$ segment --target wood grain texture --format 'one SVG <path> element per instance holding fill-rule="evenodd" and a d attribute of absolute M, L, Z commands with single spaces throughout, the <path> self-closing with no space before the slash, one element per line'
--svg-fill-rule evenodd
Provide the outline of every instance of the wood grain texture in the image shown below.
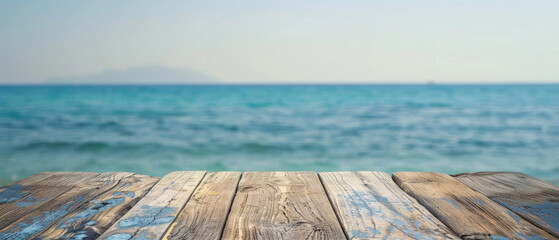
<path fill-rule="evenodd" d="M 552 236 L 523 220 L 515 214 L 481 194 L 477 192 L 450 176 L 440 173 L 414 172 L 398 172 L 393 174 L 393 178 L 398 185 L 406 192 L 415 198 L 432 213 L 461 237 L 464 239 L 502 239 L 503 237 L 511 239 L 555 239 Z"/>
<path fill-rule="evenodd" d="M 97 196 L 117 186 L 120 180 L 133 174 L 131 173 L 111 172 L 109 173 L 103 173 L 91 178 L 79 182 L 73 187 L 67 191 L 53 199 L 45 203 L 39 208 L 37 208 L 21 218 L 0 230 L 0 239 L 27 239 L 34 238 L 42 232 L 52 227 L 60 227 L 59 222 L 66 216 L 80 210 L 86 204 Z"/>
<path fill-rule="evenodd" d="M 241 172 L 215 172 L 207 174 L 181 212 L 172 224 L 163 239 L 203 239 L 208 240 L 220 238 L 223 229 L 241 176 Z"/>
<path fill-rule="evenodd" d="M 75 186 L 77 182 L 89 177 L 97 176 L 99 173 L 88 173 L 66 172 L 54 173 L 56 172 L 42 172 L 0 188 L 0 215 L 7 212 L 6 208 L 10 208 L 19 205 L 26 205 L 24 204 L 16 204 L 16 202 L 23 202 L 30 201 L 25 199 L 27 196 L 32 197 L 38 191 L 50 188 L 59 187 L 70 187 Z M 58 192 L 57 189 L 50 189 L 51 191 Z"/>
<path fill-rule="evenodd" d="M 9 225 L 18 220 L 23 218 L 34 210 L 40 208 L 45 204 L 50 202 L 51 200 L 68 191 L 81 182 L 85 182 L 99 175 L 98 173 L 64 172 L 57 173 L 51 172 L 42 172 L 21 180 L 12 184 L 6 186 L 0 189 L 0 230 L 5 228 Z"/>
<path fill-rule="evenodd" d="M 559 238 L 559 187 L 550 183 L 545 182 L 522 173 L 500 172 L 482 172 L 478 173 L 468 173 L 456 175 L 455 178 L 465 184 L 496 202 L 506 207 L 534 225 Z"/>
<path fill-rule="evenodd" d="M 223 234 L 223 239 L 342 239 L 346 238 L 316 173 L 312 172 L 248 172 L 243 174 Z"/>
<path fill-rule="evenodd" d="M 179 171 L 170 173 L 165 176 L 129 211 L 97 239 L 160 239 L 174 220 L 190 197 L 204 176 L 205 171 Z"/>
<path fill-rule="evenodd" d="M 380 172 L 326 172 L 319 174 L 328 195 L 347 235 L 351 239 L 459 239 L 443 224 L 413 198 L 408 195 L 399 188 L 388 174 Z"/>
<path fill-rule="evenodd" d="M 139 201 L 160 178 L 137 174 L 126 174 L 121 178 L 116 176 L 115 181 L 119 181 L 112 188 L 104 192 L 101 192 L 90 200 L 82 204 L 79 209 L 72 211 L 62 218 L 54 225 L 35 236 L 40 239 L 93 239 L 97 238 Z"/>

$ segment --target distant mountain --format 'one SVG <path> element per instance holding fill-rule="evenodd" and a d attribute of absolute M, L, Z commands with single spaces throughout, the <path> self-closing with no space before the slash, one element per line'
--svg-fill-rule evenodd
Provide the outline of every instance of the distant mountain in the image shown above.
<path fill-rule="evenodd" d="M 155 65 L 134 67 L 124 71 L 109 69 L 99 73 L 82 76 L 77 76 L 57 77 L 48 79 L 46 83 L 55 84 L 211 84 L 220 83 L 217 79 L 192 70 L 177 68 L 171 68 Z"/>

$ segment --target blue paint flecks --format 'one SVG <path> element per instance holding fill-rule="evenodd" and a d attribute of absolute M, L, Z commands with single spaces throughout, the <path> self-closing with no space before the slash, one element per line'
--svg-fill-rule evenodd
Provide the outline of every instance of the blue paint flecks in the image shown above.
<path fill-rule="evenodd" d="M 82 196 L 78 196 L 78 197 L 68 203 L 53 211 L 45 211 L 42 215 L 33 217 L 29 220 L 18 224 L 15 226 L 0 233 L 0 240 L 14 240 L 27 239 L 40 232 L 50 225 L 64 216 L 68 214 L 69 208 L 78 203 L 84 200 Z"/>
<path fill-rule="evenodd" d="M 129 198 L 133 198 L 135 197 L 135 193 L 133 192 L 125 192 L 127 193 L 119 192 L 114 192 L 113 195 L 117 196 L 124 195 Z"/>
<path fill-rule="evenodd" d="M 107 240 L 127 240 L 132 238 L 132 235 L 127 233 L 116 233 L 118 234 L 113 234 L 107 237 Z"/>
<path fill-rule="evenodd" d="M 24 207 L 31 206 L 37 204 L 37 202 L 15 202 L 17 203 L 12 203 L 16 206 L 20 207 Z"/>
<path fill-rule="evenodd" d="M 97 223 L 96 222 L 95 220 L 91 220 L 83 224 L 86 226 L 91 226 Z"/>
<path fill-rule="evenodd" d="M 494 240 L 511 240 L 508 238 L 503 236 L 495 235 L 491 235 L 491 239 Z"/>
<path fill-rule="evenodd" d="M 480 200 L 476 198 L 474 201 L 478 204 L 483 205 L 485 205 L 485 203 Z"/>
<path fill-rule="evenodd" d="M 373 234 L 369 234 L 368 232 L 364 232 L 360 230 L 351 230 L 350 232 L 354 237 L 361 238 L 373 238 L 381 234 L 379 231 L 371 227 L 366 227 L 366 230 Z"/>
<path fill-rule="evenodd" d="M 444 200 L 453 205 L 457 208 L 460 209 L 461 207 L 457 204 L 455 200 L 445 198 L 441 198 Z"/>
<path fill-rule="evenodd" d="M 403 205 L 409 210 L 407 211 L 412 211 L 413 207 L 408 204 L 407 202 L 403 201 L 402 200 Z"/>
<path fill-rule="evenodd" d="M 126 233 L 121 233 L 113 234 L 108 237 L 107 236 L 107 240 L 127 240 L 131 239 L 138 240 L 154 240 L 154 238 L 149 236 L 151 235 L 150 234 L 146 232 L 140 231 L 140 232 L 133 235 Z"/>
<path fill-rule="evenodd" d="M 378 231 L 378 230 L 371 227 L 368 227 L 366 228 L 370 231 L 374 234 L 376 235 L 374 236 L 382 234 Z"/>
<path fill-rule="evenodd" d="M 517 234 L 520 239 L 533 240 L 545 240 L 547 239 L 540 236 L 536 236 L 532 235 L 533 236 L 527 236 L 521 233 L 519 233 Z"/>
<path fill-rule="evenodd" d="M 172 222 L 174 219 L 174 214 L 178 209 L 175 207 L 153 207 L 145 205 L 141 207 L 143 209 L 141 214 L 128 218 L 122 220 L 117 224 L 120 228 L 143 227 L 157 225 L 166 224 Z"/>
<path fill-rule="evenodd" d="M 391 218 L 390 220 L 390 224 L 391 222 L 393 225 L 404 226 L 408 224 L 402 220 L 398 218 Z"/>
<path fill-rule="evenodd" d="M 410 209 L 409 203 L 403 204 L 399 201 L 394 202 L 382 196 L 377 195 L 373 193 L 357 191 L 354 191 L 349 194 L 342 194 L 337 195 L 353 207 L 348 208 L 348 214 L 354 217 L 363 217 L 367 218 L 374 217 L 376 221 L 386 221 L 391 223 L 391 226 L 387 229 L 376 229 L 371 227 L 367 227 L 363 229 L 348 229 L 348 233 L 353 237 L 360 238 L 378 238 L 382 235 L 381 231 L 389 230 L 391 232 L 384 236 L 390 236 L 394 231 L 398 231 L 416 239 L 430 239 L 427 234 L 423 234 L 424 230 L 420 230 L 421 222 L 409 218 L 403 215 L 398 211 L 402 207 L 398 205 L 401 204 Z M 383 205 L 386 209 L 379 207 Z"/>
<path fill-rule="evenodd" d="M 32 196 L 30 196 L 21 201 L 22 202 L 18 202 L 12 203 L 15 205 L 19 207 L 25 207 L 33 205 L 40 203 L 45 199 L 37 199 Z"/>
<path fill-rule="evenodd" d="M 75 215 L 66 221 L 62 222 L 58 225 L 58 228 L 67 228 L 74 222 L 81 220 L 85 220 L 90 218 L 98 214 L 103 211 L 123 203 L 125 201 L 124 197 L 117 197 L 102 201 L 97 202 L 93 205 Z M 77 229 L 81 229 L 81 227 L 73 226 L 72 225 L 72 229 L 76 230 Z"/>
<path fill-rule="evenodd" d="M 350 231 L 352 235 L 358 238 L 370 238 L 375 236 L 369 236 L 369 234 L 365 232 L 363 232 L 360 230 L 352 230 Z"/>
<path fill-rule="evenodd" d="M 514 221 L 521 222 L 521 219 L 518 217 L 520 216 L 518 216 L 510 211 L 511 210 L 506 209 L 505 210 L 509 215 L 515 219 L 516 220 Z"/>
<path fill-rule="evenodd" d="M 0 204 L 12 202 L 20 199 L 26 196 L 27 194 L 28 193 L 24 191 L 25 187 L 22 185 L 18 184 L 9 185 L 6 189 L 1 192 L 0 193 Z"/>
<path fill-rule="evenodd" d="M 72 237 L 71 240 L 83 240 L 87 238 L 87 234 L 81 233 L 79 234 L 77 234 Z"/>
<path fill-rule="evenodd" d="M 64 236 L 64 239 L 74 240 L 78 240 L 93 239 L 86 233 L 88 232 L 82 231 L 80 231 L 76 234 L 72 236 Z"/>
<path fill-rule="evenodd" d="M 109 180 L 105 182 L 105 185 L 112 185 L 117 181 L 113 180 Z"/>
<path fill-rule="evenodd" d="M 537 218 L 530 218 L 535 220 L 537 224 L 551 227 L 554 231 L 559 232 L 559 202 L 554 202 L 548 201 L 541 203 L 536 204 L 530 203 L 521 203 L 513 205 L 502 201 L 496 200 L 499 203 L 509 209 L 521 215 L 530 216 L 534 216 Z"/>
<path fill-rule="evenodd" d="M 77 240 L 85 240 L 96 239 L 101 235 L 89 227 L 88 229 L 84 229 L 79 231 L 74 231 L 66 233 L 65 235 L 58 239 Z"/>

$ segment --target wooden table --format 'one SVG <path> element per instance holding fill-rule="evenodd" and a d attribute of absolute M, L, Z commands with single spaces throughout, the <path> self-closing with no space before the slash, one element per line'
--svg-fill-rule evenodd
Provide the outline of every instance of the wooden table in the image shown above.
<path fill-rule="evenodd" d="M 559 187 L 521 173 L 492 172 L 468 173 L 451 176 L 440 173 L 418 172 L 398 172 L 391 175 L 379 172 L 235 172 L 176 171 L 161 178 L 125 172 L 92 173 L 86 172 L 43 172 L 0 188 L 0 239 L 105 239 L 112 240 L 135 239 L 461 239 L 559 239 Z"/>

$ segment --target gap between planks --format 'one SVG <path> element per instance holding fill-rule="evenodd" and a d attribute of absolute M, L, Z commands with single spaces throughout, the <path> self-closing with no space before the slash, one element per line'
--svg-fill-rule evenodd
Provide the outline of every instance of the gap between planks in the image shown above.
<path fill-rule="evenodd" d="M 1 230 L 0 239 L 17 239 L 40 238 L 50 239 L 57 238 L 80 238 L 86 235 L 93 239 L 99 235 L 98 231 L 103 232 L 110 224 L 118 219 L 120 211 L 133 203 L 143 195 L 142 191 L 146 191 L 155 178 L 138 174 L 119 172 L 112 172 L 90 175 L 86 173 L 60 173 L 64 180 L 51 186 L 54 190 L 60 184 L 75 177 L 76 184 L 70 189 L 58 196 L 49 198 L 48 202 L 42 205 L 50 207 L 42 210 L 40 205 L 33 209 L 27 209 L 25 215 L 9 226 Z M 119 190 L 134 190 L 134 196 L 125 195 L 121 197 L 114 196 L 114 191 Z M 89 224 L 92 220 L 96 224 Z M 84 179 L 83 175 L 89 176 Z M 122 202 L 117 199 L 121 198 Z"/>
<path fill-rule="evenodd" d="M 316 172 L 246 172 L 241 179 L 236 196 L 233 202 L 223 235 L 223 239 L 346 239 L 345 235 L 321 184 Z"/>
<path fill-rule="evenodd" d="M 105 239 L 109 240 L 116 239 L 160 239 L 165 233 L 171 224 L 175 219 L 199 184 L 206 172 L 204 171 L 193 171 L 189 172 L 173 172 L 163 177 L 136 205 L 99 237 L 100 240 Z"/>
<path fill-rule="evenodd" d="M 324 172 L 319 174 L 321 180 L 332 205 L 349 239 L 452 239 L 458 239 L 449 229 L 414 199 L 401 190 L 393 181 L 388 174 L 381 172 L 363 172 Z"/>
<path fill-rule="evenodd" d="M 213 172 L 207 174 L 197 188 L 185 206 L 166 232 L 163 239 L 220 239 L 234 199 L 237 191 L 237 187 L 241 177 L 241 172 Z"/>
<path fill-rule="evenodd" d="M 526 220 L 536 226 L 546 231 L 556 237 L 559 237 L 559 187 L 550 183 L 545 182 L 522 173 L 502 172 L 480 172 L 476 173 L 464 173 L 453 176 L 463 183 L 519 215 Z"/>
<path fill-rule="evenodd" d="M 514 213 L 485 196 L 472 189 L 454 178 L 448 175 L 440 173 L 422 172 L 397 172 L 393 174 L 393 178 L 400 188 L 410 195 L 414 197 L 434 215 L 448 226 L 463 239 L 493 239 L 497 238 L 516 239 L 555 239 L 551 235 L 520 218 Z"/>
<path fill-rule="evenodd" d="M 343 172 L 323 173 L 317 174 L 313 172 L 254 172 L 236 173 L 240 176 L 234 177 L 235 172 L 221 172 L 207 173 L 200 171 L 196 172 L 174 172 L 167 175 L 149 189 L 149 193 L 139 200 L 139 202 L 135 205 L 119 219 L 113 219 L 115 222 L 109 229 L 104 232 L 100 239 L 111 239 L 111 237 L 122 237 L 122 239 L 147 237 L 157 239 L 182 239 L 194 236 L 203 236 L 204 239 L 230 239 L 235 238 L 229 225 L 230 221 L 234 229 L 235 221 L 239 221 L 238 217 L 245 218 L 251 218 L 250 214 L 246 216 L 234 214 L 237 198 L 245 198 L 259 188 L 271 188 L 263 192 L 271 197 L 271 206 L 277 199 L 273 198 L 278 194 L 282 197 L 277 201 L 285 203 L 294 200 L 298 201 L 300 195 L 308 206 L 313 206 L 314 202 L 319 198 L 323 198 L 324 205 L 319 212 L 328 215 L 328 211 L 335 213 L 328 218 L 333 228 L 331 239 L 344 239 L 348 238 L 353 239 L 357 238 L 362 239 L 375 239 L 381 235 L 376 232 L 387 232 L 387 227 L 382 226 L 383 222 L 378 220 L 389 215 L 394 215 L 412 224 L 407 223 L 410 228 L 399 228 L 400 232 L 389 236 L 394 237 L 398 235 L 405 239 L 420 239 L 413 234 L 425 234 L 430 230 L 437 229 L 436 232 L 448 238 L 453 238 L 452 231 L 448 230 L 444 224 L 439 224 L 439 219 L 449 226 L 456 232 L 460 234 L 464 239 L 475 238 L 491 238 L 493 234 L 505 235 L 515 239 L 520 239 L 519 235 L 513 235 L 496 230 L 484 229 L 490 232 L 478 231 L 473 231 L 469 233 L 460 230 L 459 226 L 452 223 L 452 218 L 461 217 L 456 215 L 450 216 L 443 216 L 439 210 L 434 209 L 431 200 L 425 199 L 432 197 L 418 194 L 410 189 L 409 184 L 403 184 L 401 173 L 395 173 L 394 179 L 396 183 L 387 174 L 375 172 Z M 269 219 L 262 217 L 258 218 L 258 213 L 255 219 L 260 220 L 264 219 L 268 223 L 256 223 L 259 224 L 264 224 L 260 230 L 262 235 L 252 235 L 254 230 L 248 230 L 246 236 L 268 236 L 271 238 L 280 238 L 277 236 L 289 236 L 295 238 L 302 236 L 297 233 L 275 229 L 263 229 L 267 226 L 273 228 L 279 226 L 293 226 L 298 227 L 298 225 L 290 225 L 301 221 L 306 224 L 315 224 L 318 222 L 308 221 L 304 216 L 301 218 L 295 214 L 293 219 L 287 219 L 287 221 L 273 222 L 278 219 Z M 207 202 L 220 202 L 224 205 L 215 207 L 219 209 L 216 214 L 217 222 L 211 222 L 214 233 L 208 230 L 202 231 L 203 227 L 207 223 L 202 219 L 198 218 L 196 223 L 188 221 L 199 207 L 195 204 L 204 204 L 196 201 L 206 202 L 207 206 L 212 207 Z M 155 217 L 163 219 L 154 226 L 149 224 L 142 224 L 141 217 L 146 217 L 144 206 L 148 206 L 155 207 L 159 206 L 156 200 L 162 200 L 161 198 L 169 200 L 169 204 L 173 203 L 176 208 L 169 212 L 162 214 L 165 210 L 159 211 L 153 211 L 150 213 L 155 213 Z M 514 223 L 508 229 L 514 229 L 518 233 L 530 235 L 534 238 L 538 236 L 553 239 L 553 238 L 527 222 L 520 220 Z M 406 219 L 411 215 L 408 211 L 419 211 L 420 215 L 429 219 L 430 211 L 433 213 L 438 217 L 425 224 L 429 228 L 415 228 L 412 222 Z M 237 179 L 232 183 L 228 182 L 228 187 L 220 188 L 217 185 L 211 186 L 210 182 L 211 176 L 221 175 L 219 174 L 232 174 L 232 179 Z M 503 204 L 498 198 L 493 197 L 490 193 L 480 190 L 482 198 L 476 194 L 477 200 L 466 204 L 480 204 L 480 201 L 491 206 L 491 202 L 497 204 L 486 197 L 488 197 L 497 202 Z M 367 216 L 367 212 L 376 208 L 383 209 L 380 215 L 374 215 L 372 222 L 366 223 L 368 221 L 367 217 L 363 219 L 352 218 L 350 213 L 355 212 L 362 213 Z M 56 175 L 57 173 L 39 173 L 33 178 L 27 179 L 27 185 L 32 186 L 41 187 L 40 183 L 45 179 L 49 179 L 48 174 Z M 352 206 L 347 202 L 351 202 L 352 198 L 344 198 L 344 196 L 351 196 L 352 192 L 361 191 L 366 194 L 354 197 L 364 203 L 357 206 Z M 305 198 L 308 190 L 308 189 L 315 187 L 318 192 L 322 191 L 322 197 L 320 194 L 315 196 L 317 198 Z M 406 209 L 401 207 L 403 203 L 412 205 L 415 200 L 419 201 L 415 210 Z M 27 195 L 32 196 L 33 192 L 24 192 L 21 199 L 15 201 L 25 204 L 27 200 L 24 200 Z M 455 187 L 459 186 L 460 191 L 467 192 L 471 191 L 476 192 L 468 187 L 464 188 L 460 184 L 452 183 Z M 441 184 L 448 184 L 453 181 L 447 179 L 443 173 L 437 181 L 444 180 Z M 394 198 L 385 203 L 384 200 L 389 198 L 385 194 L 389 192 L 394 196 L 399 196 L 400 200 Z M 174 181 L 167 181 L 172 177 L 180 179 L 183 184 L 178 187 Z M 287 176 L 295 176 L 302 175 L 304 179 L 294 180 Z M 2 213 L 2 208 L 11 211 L 8 205 L 1 205 L 0 201 L 0 213 Z M 251 178 L 256 178 L 257 181 L 252 180 L 247 183 L 242 183 L 246 177 Z M 224 191 L 223 195 L 216 197 L 212 191 L 219 192 Z M 425 182 L 436 182 L 429 179 L 429 176 L 423 175 Z M 517 196 L 507 195 L 506 203 Z M 377 229 L 372 230 L 365 228 L 369 223 Z M 437 234 L 428 234 L 430 238 L 436 238 Z M 341 235 L 336 233 L 337 225 L 341 231 Z M 289 213 L 289 207 L 294 207 L 287 204 L 285 210 Z M 86 208 L 85 205 L 77 208 L 74 211 Z M 169 194 L 168 190 L 175 191 L 175 195 Z M 0 190 L 0 194 L 7 188 L 3 186 Z M 101 195 L 91 195 L 93 200 Z M 516 215 L 514 213 L 508 212 L 508 217 Z M 462 204 L 462 201 L 454 199 L 457 204 Z M 86 184 L 87 178 L 80 180 Z M 25 183 L 25 178 L 17 183 Z M 134 233 L 130 234 L 131 228 L 134 228 Z M 132 210 L 136 211 L 136 215 L 131 214 Z M 191 225 L 187 227 L 184 223 L 190 223 Z M 191 229 L 194 231 L 198 230 L 198 233 L 192 233 Z M 469 186 L 475 189 L 476 184 Z M 343 195 L 336 195 L 335 192 L 339 192 Z M 298 230 L 307 231 L 304 227 Z M 72 215 L 68 215 L 65 219 L 69 219 Z M 318 181 L 313 180 L 313 174 Z M 429 211 L 422 211 L 426 207 Z M 428 173 L 414 173 L 417 174 L 430 174 Z M 144 200 L 151 198 L 153 201 Z M 511 209 L 521 215 L 518 211 Z M 295 186 L 288 186 L 293 183 Z M 296 205 L 301 203 L 293 202 Z M 348 214 L 341 214 L 345 211 Z M 476 176 L 474 172 L 471 176 Z M 205 184 L 207 179 L 209 184 Z M 78 184 L 79 182 L 68 184 Z M 29 215 L 30 211 L 25 214 Z M 185 178 L 185 174 L 189 176 Z M 557 187 L 551 184 L 556 189 Z M 117 230 L 113 229 L 114 226 Z"/>

